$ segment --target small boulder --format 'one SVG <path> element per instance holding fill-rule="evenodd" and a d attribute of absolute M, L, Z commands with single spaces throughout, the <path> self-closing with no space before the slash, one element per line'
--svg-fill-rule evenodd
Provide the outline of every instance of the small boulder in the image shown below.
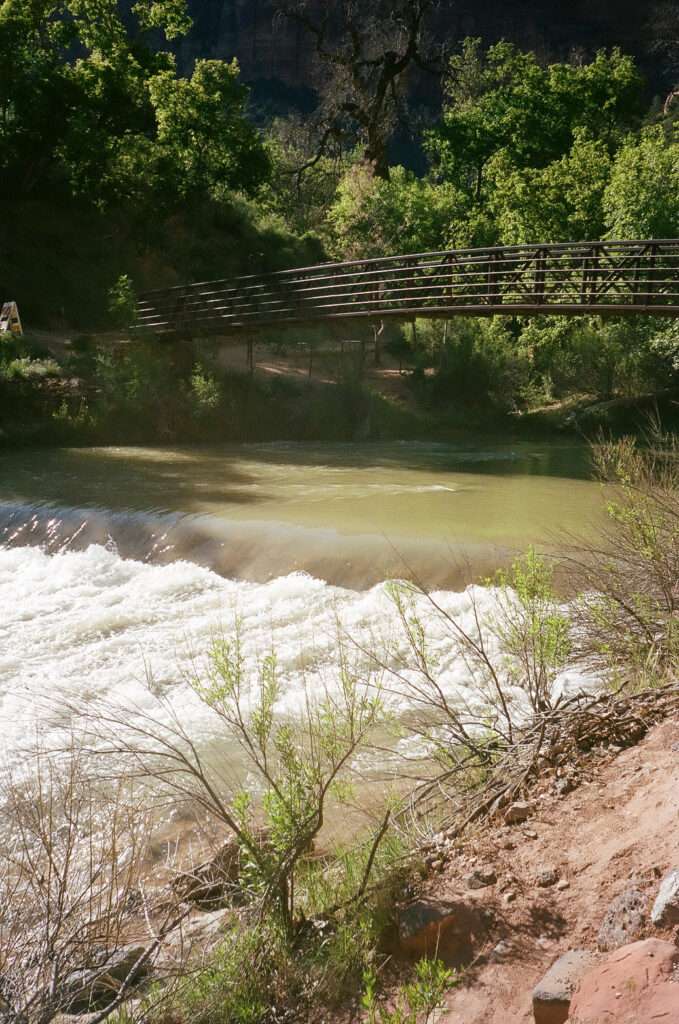
<path fill-rule="evenodd" d="M 486 866 L 482 866 L 475 869 L 464 877 L 464 882 L 469 889 L 475 890 L 485 888 L 495 884 L 497 880 L 496 875 L 492 868 Z"/>
<path fill-rule="evenodd" d="M 667 1024 L 679 1024 L 679 985 L 676 979 L 679 966 L 679 950 L 673 944 L 655 939 L 648 939 L 621 948 L 612 953 L 604 962 L 586 974 L 570 1004 L 568 1021 L 572 1024 L 587 1022 L 605 1022 L 609 1024 Z"/>
<path fill-rule="evenodd" d="M 542 865 L 537 872 L 536 879 L 538 886 L 546 888 L 556 884 L 559 879 L 559 875 L 557 869 L 550 865 Z"/>
<path fill-rule="evenodd" d="M 639 935 L 646 922 L 647 896 L 638 889 L 631 888 L 626 890 L 612 901 L 607 910 L 598 935 L 598 944 L 600 949 L 608 951 L 627 945 Z"/>
<path fill-rule="evenodd" d="M 532 994 L 533 1012 L 535 1024 L 564 1024 L 568 1017 L 570 1002 L 582 978 L 592 967 L 595 962 L 595 955 L 586 951 L 569 951 L 557 960 L 534 989 Z"/>
<path fill-rule="evenodd" d="M 504 814 L 504 819 L 507 824 L 513 824 L 520 823 L 528 819 L 531 813 L 532 809 L 531 805 L 526 802 L 513 802 L 507 809 Z"/>
<path fill-rule="evenodd" d="M 216 909 L 222 905 L 229 891 L 232 891 L 238 880 L 241 849 L 238 840 L 231 836 L 214 855 L 189 871 L 183 871 L 177 874 L 173 880 L 172 885 L 179 898 L 209 909 Z"/>
<path fill-rule="evenodd" d="M 113 1001 L 121 985 L 133 969 L 144 952 L 145 946 L 127 945 L 108 957 L 99 967 L 79 970 L 67 976 L 64 982 L 65 997 L 61 1009 L 78 1014 Z M 135 970 L 133 981 L 148 974 L 148 967 L 144 965 Z"/>
<path fill-rule="evenodd" d="M 654 925 L 658 927 L 669 926 L 679 923 L 679 868 L 664 877 L 651 912 L 651 918 Z"/>
<path fill-rule="evenodd" d="M 441 948 L 450 956 L 471 948 L 471 938 L 473 927 L 473 912 L 464 903 L 438 902 L 427 900 L 421 900 L 412 904 L 400 913 L 397 920 L 398 937 L 401 948 L 406 952 L 425 955 Z"/>
<path fill-rule="evenodd" d="M 204 910 L 211 911 L 219 909 L 232 902 L 233 895 L 237 893 L 242 851 L 241 844 L 235 836 L 231 836 L 222 845 L 213 856 L 187 871 L 178 872 L 171 883 L 178 898 L 194 904 Z M 265 847 L 269 840 L 269 830 L 263 828 L 254 832 L 254 838 L 261 848 Z"/>

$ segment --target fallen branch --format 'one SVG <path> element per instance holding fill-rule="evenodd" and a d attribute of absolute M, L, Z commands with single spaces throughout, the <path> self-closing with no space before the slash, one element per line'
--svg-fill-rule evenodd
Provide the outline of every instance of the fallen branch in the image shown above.
<path fill-rule="evenodd" d="M 639 741 L 652 725 L 679 709 L 679 685 L 675 682 L 663 687 L 630 694 L 622 690 L 595 695 L 578 694 L 549 711 L 536 717 L 514 742 L 503 745 L 495 761 L 480 785 L 469 787 L 470 762 L 466 758 L 444 773 L 424 783 L 413 792 L 398 813 L 397 818 L 423 819 L 438 811 L 438 828 L 459 836 L 471 824 L 502 809 L 528 791 L 547 769 L 581 757 L 582 753 L 603 744 L 630 746 Z"/>
<path fill-rule="evenodd" d="M 576 426 L 583 420 L 599 413 L 603 413 L 619 409 L 632 408 L 648 408 L 660 401 L 679 397 L 679 388 L 670 388 L 662 391 L 636 396 L 626 396 L 595 403 L 578 410 L 572 411 L 566 419 L 559 425 L 558 429 L 563 430 Z"/>

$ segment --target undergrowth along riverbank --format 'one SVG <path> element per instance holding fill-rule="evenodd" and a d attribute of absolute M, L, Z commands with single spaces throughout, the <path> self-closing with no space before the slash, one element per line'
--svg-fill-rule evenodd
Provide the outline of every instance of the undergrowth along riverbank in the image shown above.
<path fill-rule="evenodd" d="M 432 432 L 436 420 L 427 413 L 400 406 L 371 386 L 351 364 L 332 371 L 335 381 L 298 381 L 282 375 L 251 378 L 245 371 L 234 372 L 220 364 L 216 344 L 135 342 L 101 343 L 87 337 L 77 340 L 58 358 L 43 344 L 20 338 L 0 341 L 0 426 L 3 444 L 118 444 L 280 440 L 364 440 L 408 436 L 425 436 Z"/>
<path fill-rule="evenodd" d="M 117 336 L 76 335 L 71 341 L 40 331 L 35 339 L 4 336 L 0 342 L 0 442 L 3 446 L 237 442 L 270 440 L 331 441 L 455 438 L 472 430 L 481 436 L 501 432 L 517 439 L 550 439 L 580 435 L 594 437 L 602 427 L 615 433 L 644 433 L 650 410 L 655 410 L 669 429 L 678 417 L 672 395 L 591 404 L 594 396 L 574 394 L 568 400 L 514 408 L 490 405 L 487 401 L 446 391 L 437 375 L 424 375 L 411 366 L 401 374 L 391 356 L 382 355 L 377 367 L 374 354 L 356 343 L 349 353 L 323 349 L 319 338 L 291 338 L 282 349 L 279 343 L 259 346 L 259 355 L 268 371 L 252 373 L 222 352 L 217 341 L 187 342 L 128 341 Z"/>

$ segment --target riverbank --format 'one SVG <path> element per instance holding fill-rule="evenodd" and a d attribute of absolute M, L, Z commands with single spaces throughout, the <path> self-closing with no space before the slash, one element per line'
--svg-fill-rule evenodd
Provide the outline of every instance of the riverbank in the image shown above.
<path fill-rule="evenodd" d="M 382 941 L 388 954 L 379 972 L 382 1006 L 398 1005 L 413 966 L 424 955 L 435 955 L 450 971 L 459 971 L 459 982 L 442 997 L 438 1019 L 455 1024 L 527 1024 L 534 1021 L 565 1021 L 569 1005 L 586 973 L 597 970 L 616 950 L 649 940 L 676 946 L 679 902 L 658 921 L 652 911 L 663 879 L 679 869 L 679 841 L 675 824 L 679 808 L 679 694 L 658 696 L 657 708 L 631 700 L 619 720 L 630 716 L 638 721 L 636 740 L 617 728 L 605 708 L 598 741 L 590 750 L 586 740 L 558 765 L 545 766 L 522 793 L 521 813 L 513 820 L 506 810 L 487 815 L 462 832 L 447 828 L 410 853 L 411 871 L 400 884 Z M 204 952 L 217 940 L 230 912 L 193 909 L 185 934 Z M 644 1007 L 654 994 L 654 982 L 641 992 L 621 986 L 606 1018 L 612 1024 L 626 1024 L 635 1009 L 645 1024 Z M 311 1019 L 339 1024 L 366 1020 L 357 997 L 350 997 L 341 1008 L 311 1010 Z M 567 953 L 570 959 L 556 989 L 540 982 Z M 587 1016 L 586 988 L 572 1023 L 602 1019 Z M 669 1019 L 671 1024 L 679 1017 L 679 998 Z M 548 998 L 535 1000 L 535 991 L 548 993 Z"/>
<path fill-rule="evenodd" d="M 669 428 L 678 419 L 673 395 L 632 397 L 601 404 L 594 395 L 576 394 L 564 400 L 518 408 L 495 406 L 491 402 L 450 396 L 433 370 L 405 368 L 394 354 L 359 341 L 320 343 L 317 338 L 299 342 L 293 337 L 276 344 L 254 344 L 252 367 L 245 343 L 220 346 L 216 343 L 129 342 L 114 334 L 93 336 L 34 330 L 24 339 L 4 339 L 0 372 L 0 444 L 5 448 L 25 445 L 191 443 L 230 441 L 320 440 L 358 442 L 395 439 L 448 440 L 501 433 L 518 441 L 595 436 L 601 428 L 615 433 L 644 431 L 651 411 L 657 410 Z"/>
<path fill-rule="evenodd" d="M 679 868 L 679 841 L 676 824 L 679 809 L 679 705 L 676 700 L 667 720 L 653 726 L 640 742 L 630 745 L 620 738 L 603 739 L 588 753 L 582 751 L 538 777 L 528 802 L 530 809 L 523 821 L 508 825 L 493 819 L 469 831 L 462 841 L 427 850 L 428 876 L 418 888 L 415 897 L 443 910 L 449 905 L 467 909 L 469 919 L 490 922 L 475 938 L 472 958 L 459 986 L 447 996 L 445 1020 L 455 1024 L 485 1024 L 489 1021 L 518 1024 L 534 1020 L 533 991 L 551 966 L 570 949 L 588 953 L 590 969 L 621 945 L 652 938 L 674 943 L 677 931 L 669 919 L 656 926 L 650 916 L 663 877 Z M 443 933 L 438 955 L 455 960 L 455 929 L 447 940 Z M 621 895 L 633 891 L 639 895 L 636 913 L 625 912 Z M 610 1021 L 628 1020 L 627 992 Z M 586 1005 L 580 1007 L 578 1020 L 587 1020 Z M 554 1006 L 550 1020 L 558 1020 L 559 1008 Z"/>
<path fill-rule="evenodd" d="M 457 1024 L 550 1024 L 572 1023 L 651 1024 L 661 1004 L 668 1024 L 679 1020 L 679 953 L 677 949 L 679 846 L 675 824 L 679 808 L 679 692 L 675 684 L 655 691 L 586 699 L 562 710 L 551 726 L 564 749 L 546 743 L 541 761 L 510 798 L 461 826 L 458 814 L 435 835 L 422 818 L 418 841 L 403 834 L 395 846 L 386 816 L 354 868 L 353 888 L 346 892 L 347 849 L 306 851 L 291 936 L 281 932 L 274 918 L 262 918 L 258 899 L 252 907 L 243 837 L 224 839 L 218 822 L 196 824 L 180 814 L 165 835 L 154 828 L 151 858 L 118 878 L 120 902 L 106 911 L 114 915 L 116 951 L 105 959 L 90 937 L 67 953 L 76 970 L 56 985 L 54 1009 L 46 1015 L 75 1024 L 108 1017 L 117 1022 L 188 1020 L 210 1024 L 281 1021 L 291 1024 L 395 1024 L 397 1007 L 418 1007 L 408 1023 L 433 1018 Z M 23 901 L 22 932 L 15 928 L 13 951 L 31 949 L 32 902 Z M 57 865 L 65 847 L 80 855 L 62 824 L 59 837 L 48 837 Z M 17 960 L 6 961 L 9 999 L 17 999 Z M 274 833 L 258 827 L 255 842 L 273 850 Z M 70 824 L 84 835 L 86 820 L 76 802 Z M 474 787 L 473 799 L 480 808 L 488 794 L 483 785 Z M 117 813 L 108 825 L 117 839 L 121 820 Z M 63 960 L 57 923 L 52 938 Z M 0 878 L 0 892 L 7 896 L 8 875 Z M 402 828 L 406 821 L 395 813 L 391 824 Z M 30 847 L 31 869 L 41 848 Z M 521 741 L 513 753 L 525 757 Z M 126 819 L 141 812 L 129 806 Z M 596 983 L 600 970 L 609 984 Z M 101 899 L 99 880 L 91 884 Z"/>

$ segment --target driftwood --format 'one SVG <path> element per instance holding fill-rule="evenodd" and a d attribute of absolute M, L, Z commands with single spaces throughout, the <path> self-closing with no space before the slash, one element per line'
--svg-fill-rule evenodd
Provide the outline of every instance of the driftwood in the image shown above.
<path fill-rule="evenodd" d="M 565 430 L 578 425 L 583 420 L 600 413 L 605 413 L 616 410 L 652 408 L 657 402 L 679 397 L 679 388 L 670 388 L 662 391 L 636 396 L 626 396 L 595 403 L 578 410 L 572 411 L 566 419 L 560 424 L 558 429 Z"/>

